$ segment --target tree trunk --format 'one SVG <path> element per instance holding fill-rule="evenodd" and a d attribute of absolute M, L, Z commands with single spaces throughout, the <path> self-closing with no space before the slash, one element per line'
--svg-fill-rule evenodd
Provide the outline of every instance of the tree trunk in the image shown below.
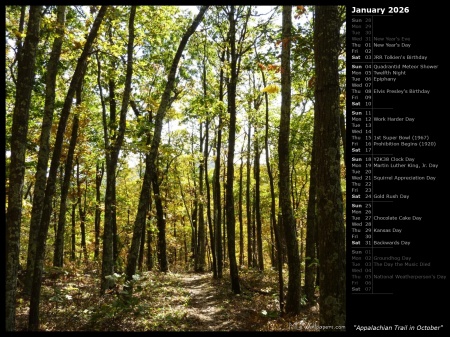
<path fill-rule="evenodd" d="M 73 157 L 78 135 L 79 119 L 76 113 L 73 118 L 72 131 L 66 162 L 64 170 L 64 177 L 63 182 L 61 187 L 61 191 L 57 233 L 55 244 L 54 254 L 53 261 L 53 265 L 58 267 L 62 267 L 63 265 L 64 237 L 66 217 L 67 203 L 67 198 L 70 186 L 70 181 L 72 176 L 73 162 Z"/>
<path fill-rule="evenodd" d="M 116 216 L 115 197 L 115 190 L 117 158 L 112 147 L 106 144 L 110 143 L 107 137 L 105 141 L 106 151 L 106 178 L 105 201 L 105 206 L 103 233 L 102 273 L 101 276 L 101 286 L 100 293 L 102 294 L 114 285 L 112 279 L 106 279 L 106 276 L 114 274 L 113 231 L 113 220 Z M 113 79 L 109 79 L 109 92 L 110 114 L 110 123 L 115 123 L 116 106 L 115 95 L 115 85 Z"/>
<path fill-rule="evenodd" d="M 177 245 L 175 245 L 173 249 L 173 256 L 174 254 L 173 261 L 174 261 L 173 264 L 176 265 L 177 263 Z M 177 240 L 176 224 L 177 223 L 173 222 L 173 236 L 175 243 Z"/>
<path fill-rule="evenodd" d="M 223 263 L 224 267 L 226 266 L 227 254 L 227 222 L 226 195 L 226 167 L 224 164 L 223 168 L 222 181 L 222 185 L 224 186 L 223 193 L 223 198 L 224 204 L 222 216 L 223 221 L 222 222 L 222 227 L 223 225 L 222 231 L 223 235 L 222 236 L 223 242 L 222 240 L 223 256 Z"/>
<path fill-rule="evenodd" d="M 162 124 L 167 110 L 170 106 L 171 100 L 170 96 L 175 84 L 175 77 L 179 61 L 183 51 L 190 37 L 194 32 L 202 19 L 208 6 L 202 6 L 197 16 L 192 23 L 183 36 L 172 63 L 166 84 L 156 116 L 155 121 L 154 133 L 152 137 L 150 151 L 146 155 L 146 170 L 144 176 L 144 180 L 140 195 L 138 210 L 135 221 L 132 242 L 128 255 L 126 270 L 126 276 L 127 280 L 131 280 L 136 270 L 136 266 L 138 249 L 135 247 L 139 245 L 143 223 L 146 219 L 146 214 L 150 198 L 150 183 L 155 187 L 154 181 L 157 179 L 155 163 L 159 146 L 161 139 Z M 161 256 L 162 270 L 168 267 L 164 252 L 160 252 Z M 158 209 L 158 205 L 159 191 L 154 191 L 158 213 L 163 211 Z M 160 223 L 157 227 L 164 226 L 161 230 L 165 228 L 165 223 Z M 166 234 L 161 231 L 159 235 Z M 158 214 L 158 222 L 160 218 Z M 161 219 L 163 220 L 162 214 Z"/>
<path fill-rule="evenodd" d="M 36 246 L 45 193 L 46 178 L 50 153 L 50 136 L 54 110 L 56 91 L 56 80 L 58 69 L 58 65 L 61 53 L 64 34 L 65 16 L 66 6 L 57 6 L 57 25 L 55 38 L 47 67 L 44 112 L 39 147 L 38 160 L 36 169 L 33 202 L 30 224 L 30 229 L 28 246 L 27 267 L 24 289 L 25 294 L 30 295 L 33 276 L 35 257 L 36 259 Z"/>
<path fill-rule="evenodd" d="M 18 77 L 12 126 L 11 143 L 11 159 L 9 169 L 9 182 L 8 205 L 6 220 L 6 290 L 5 298 L 6 306 L 6 331 L 15 331 L 15 317 L 17 281 L 19 262 L 22 207 L 22 193 L 25 170 L 25 156 L 27 143 L 28 125 L 31 96 L 35 73 L 35 63 L 36 51 L 39 39 L 41 12 L 42 6 L 30 6 L 28 26 L 25 41 L 18 60 Z"/>
<path fill-rule="evenodd" d="M 153 248 L 152 244 L 153 240 L 153 229 L 150 223 L 147 227 L 147 270 L 151 271 L 153 268 Z M 149 213 L 148 220 L 151 221 L 152 217 L 151 213 L 152 213 L 151 209 L 152 203 L 151 195 L 150 194 L 149 203 L 149 207 L 148 211 Z M 144 222 L 145 224 L 145 219 Z"/>
<path fill-rule="evenodd" d="M 156 212 L 157 216 L 158 238 L 158 257 L 159 267 L 160 271 L 165 272 L 169 271 L 168 265 L 166 249 L 166 224 L 164 211 L 162 203 L 159 185 L 157 178 L 157 175 L 152 182 L 152 187 L 154 192 Z"/>
<path fill-rule="evenodd" d="M 214 203 L 214 215 L 215 237 L 215 246 L 217 262 L 217 276 L 220 280 L 224 274 L 222 270 L 223 266 L 222 243 L 221 218 L 221 196 L 220 175 L 221 157 L 222 135 L 223 120 L 221 115 L 222 111 L 220 111 L 216 145 L 216 155 L 214 173 L 213 195 Z M 219 99 L 222 103 L 224 100 L 223 86 L 224 80 L 224 74 L 223 67 L 221 67 L 219 81 Z M 224 64 L 225 58 L 225 52 L 223 51 L 220 58 L 221 64 Z"/>
<path fill-rule="evenodd" d="M 234 155 L 236 131 L 236 99 L 237 73 L 237 56 L 235 34 L 235 24 L 236 26 L 235 17 L 234 6 L 230 6 L 229 17 L 230 28 L 229 33 L 230 39 L 231 65 L 231 74 L 228 86 L 228 113 L 230 114 L 229 137 L 228 147 L 227 166 L 226 197 L 226 208 L 228 247 L 228 251 L 230 266 L 231 289 L 236 295 L 241 292 L 240 288 L 238 270 L 236 261 L 235 242 L 235 220 L 234 197 L 233 191 L 234 173 Z"/>
<path fill-rule="evenodd" d="M 104 165 L 103 161 L 100 169 L 99 161 L 96 164 L 96 199 L 95 216 L 95 220 L 94 224 L 95 228 L 95 234 L 94 243 L 95 241 L 94 259 L 98 261 L 99 255 L 100 243 L 99 238 L 100 240 L 100 233 L 101 213 L 101 209 L 100 205 L 101 201 L 101 191 L 100 191 L 104 173 Z"/>
<path fill-rule="evenodd" d="M 205 141 L 205 145 L 203 159 L 204 166 L 205 172 L 205 177 L 207 209 L 207 217 L 210 239 L 210 245 L 212 256 L 212 262 L 213 278 L 216 279 L 217 277 L 217 265 L 215 247 L 215 241 L 213 228 L 213 224 L 211 214 L 211 202 L 210 187 L 208 173 L 209 135 L 210 118 L 211 117 L 207 116 L 206 121 Z M 203 95 L 205 102 L 205 108 L 208 112 L 207 99 L 207 70 L 206 65 L 207 59 L 207 55 L 206 51 L 207 47 L 206 33 L 205 36 L 204 48 L 203 61 L 203 76 L 202 80 L 203 84 Z"/>
<path fill-rule="evenodd" d="M 79 159 L 77 155 L 76 159 L 77 169 L 76 175 L 77 187 L 77 193 L 78 197 L 77 204 L 78 202 L 80 221 L 81 247 L 85 261 L 87 258 L 86 233 L 85 227 L 86 217 L 86 204 L 87 182 L 87 177 L 85 174 L 85 181 L 86 187 L 84 193 L 84 203 L 82 203 L 82 194 L 80 176 L 79 167 L 80 169 Z M 77 93 L 77 105 L 81 104 L 81 84 L 80 89 Z M 79 115 L 74 115 L 77 116 Z"/>
<path fill-rule="evenodd" d="M 269 137 L 269 114 L 268 93 L 266 92 L 264 93 L 265 103 L 265 136 L 264 140 L 265 156 L 266 166 L 268 174 L 269 180 L 271 200 L 271 204 L 270 213 L 272 228 L 274 233 L 275 238 L 274 238 L 276 250 L 277 250 L 277 260 L 273 256 L 273 261 L 282 261 L 278 257 L 281 256 L 281 244 L 278 248 L 278 243 L 279 235 L 277 236 L 277 232 L 279 233 L 279 229 L 277 228 L 276 213 L 276 201 L 275 196 L 274 181 L 270 162 Z M 261 68 L 261 72 L 263 81 L 263 86 L 266 87 L 267 85 L 264 73 Z M 278 265 L 278 262 L 274 263 L 278 266 L 281 275 L 282 273 L 282 264 Z M 280 299 L 280 303 L 283 301 Z M 280 280 L 282 283 L 282 278 Z M 271 250 L 274 251 L 274 249 Z"/>
<path fill-rule="evenodd" d="M 39 326 L 39 306 L 41 286 L 41 280 L 45 255 L 46 242 L 51 214 L 52 214 L 52 201 L 56 188 L 56 178 L 62 149 L 64 134 L 68 118 L 71 110 L 73 97 L 78 86 L 84 75 L 88 60 L 88 56 L 104 16 L 109 6 L 102 6 L 94 22 L 91 30 L 87 38 L 81 55 L 79 59 L 67 93 L 61 113 L 56 135 L 54 148 L 47 183 L 41 221 L 36 252 L 36 260 L 33 277 L 33 282 L 31 294 L 29 321 L 29 330 L 38 330 Z"/>
<path fill-rule="evenodd" d="M 341 111 L 340 114 L 340 131 L 342 142 L 343 155 L 344 163 L 345 165 L 347 162 L 346 149 L 347 145 L 346 138 L 345 116 L 343 111 Z"/>
<path fill-rule="evenodd" d="M 198 258 L 198 215 L 199 202 L 197 190 L 196 175 L 196 169 L 195 164 L 192 165 L 193 187 L 193 191 L 194 197 L 192 214 L 191 221 L 192 234 L 191 239 L 191 255 L 193 259 L 194 265 L 194 272 L 197 268 Z M 192 133 L 191 140 L 191 153 L 194 153 L 194 137 Z M 180 185 L 181 187 L 181 182 Z"/>
<path fill-rule="evenodd" d="M 104 230 L 103 237 L 103 251 L 101 281 L 101 294 L 114 285 L 114 281 L 106 276 L 114 274 L 114 267 L 118 254 L 118 242 L 116 222 L 116 172 L 119 154 L 124 140 L 126 125 L 126 117 L 130 100 L 133 69 L 134 31 L 134 21 L 136 10 L 136 6 L 131 6 L 130 12 L 128 32 L 129 32 L 127 48 L 127 62 L 125 82 L 119 121 L 119 128 L 116 133 L 115 127 L 116 121 L 115 111 L 116 107 L 115 98 L 115 84 L 112 78 L 110 81 L 110 123 L 113 128 L 113 138 L 110 145 L 106 150 L 111 154 L 107 157 L 105 205 Z M 107 138 L 104 144 L 108 144 Z"/>
<path fill-rule="evenodd" d="M 252 225 L 251 224 L 252 232 L 252 248 L 253 252 L 252 267 L 257 269 L 258 265 L 258 260 L 257 239 L 256 218 L 256 200 L 255 195 L 256 195 L 255 191 L 255 187 L 253 187 L 252 191 L 253 196 L 252 201 L 252 217 L 251 221 Z"/>
<path fill-rule="evenodd" d="M 255 152 L 254 167 L 255 189 L 255 209 L 256 227 L 258 258 L 258 266 L 259 270 L 264 271 L 264 265 L 262 233 L 262 225 L 260 203 L 260 163 L 259 165 L 260 157 L 259 142 L 257 133 L 257 129 L 255 127 Z"/>
<path fill-rule="evenodd" d="M 71 242 L 70 259 L 72 262 L 75 261 L 76 257 L 76 205 L 78 205 L 74 202 L 72 203 L 71 218 Z"/>
<path fill-rule="evenodd" d="M 317 167 L 316 162 L 317 158 L 316 153 L 316 142 L 313 135 L 313 141 L 311 157 L 311 164 L 309 184 L 309 197 L 307 209 L 306 239 L 305 256 L 305 293 L 308 303 L 315 304 L 315 281 L 317 270 L 317 256 L 316 249 L 317 239 L 315 234 L 316 218 L 316 187 Z"/>
<path fill-rule="evenodd" d="M 199 169 L 199 191 L 198 214 L 198 231 L 197 254 L 198 256 L 196 266 L 196 272 L 204 272 L 205 268 L 205 232 L 204 209 L 204 200 L 203 196 L 204 192 L 204 183 L 203 179 L 204 171 L 204 162 L 203 157 L 200 162 Z M 201 121 L 200 126 L 200 152 L 203 156 L 203 124 Z"/>
<path fill-rule="evenodd" d="M 283 6 L 282 15 L 282 33 L 281 80 L 281 90 L 282 96 L 280 126 L 278 149 L 279 155 L 279 196 L 282 214 L 282 220 L 285 236 L 287 251 L 289 277 L 288 282 L 288 290 L 286 306 L 286 312 L 292 314 L 299 314 L 301 307 L 301 284 L 300 259 L 296 232 L 295 219 L 293 213 L 290 196 L 289 141 L 290 127 L 291 94 L 290 53 L 292 22 L 292 6 Z"/>
<path fill-rule="evenodd" d="M 244 265 L 244 240 L 243 217 L 243 165 L 243 158 L 245 158 L 241 155 L 241 161 L 239 171 L 239 188 L 238 207 L 239 229 L 239 265 L 242 266 Z M 243 153 L 243 148 L 242 146 L 241 154 Z"/>
<path fill-rule="evenodd" d="M 205 151 L 204 155 L 205 175 L 205 179 L 207 198 L 207 213 L 209 232 L 210 240 L 210 244 L 212 259 L 212 264 L 213 278 L 216 279 L 217 277 L 217 262 L 215 246 L 215 237 L 213 227 L 213 220 L 211 216 L 211 200 L 210 185 L 208 175 L 208 158 L 209 136 L 209 126 L 210 122 L 208 117 L 206 124 L 206 130 L 207 130 L 205 138 Z"/>
<path fill-rule="evenodd" d="M 144 258 L 144 254 L 146 237 L 145 232 L 146 222 L 143 222 L 143 226 L 142 230 L 140 246 L 139 250 L 138 265 L 138 270 L 141 271 L 142 271 Z M 128 213 L 130 213 L 130 210 L 128 210 Z"/>
<path fill-rule="evenodd" d="M 346 273 L 345 230 L 343 216 L 343 202 L 341 186 L 340 151 L 339 90 L 338 66 L 340 21 L 337 6 L 317 6 L 314 30 L 314 49 L 316 76 L 315 97 L 315 138 L 317 145 L 317 214 L 319 253 L 320 273 L 320 325 L 325 326 L 344 326 L 346 322 Z"/>
<path fill-rule="evenodd" d="M 253 246 L 252 222 L 251 201 L 250 193 L 251 185 L 251 169 L 250 171 L 251 164 L 251 160 L 250 156 L 251 150 L 251 125 L 249 120 L 248 130 L 247 151 L 246 176 L 246 206 L 247 228 L 247 258 L 248 268 L 253 267 L 253 253 L 254 255 Z"/>
<path fill-rule="evenodd" d="M 214 200 L 214 214 L 215 236 L 215 246 L 217 261 L 217 276 L 219 279 L 222 278 L 223 255 L 222 254 L 222 241 L 221 218 L 221 195 L 220 176 L 220 172 L 221 140 L 221 135 L 222 119 L 219 115 L 219 126 L 217 135 L 216 148 L 216 156 L 214 172 L 213 198 Z M 222 69 L 221 71 L 221 78 L 222 76 Z"/>

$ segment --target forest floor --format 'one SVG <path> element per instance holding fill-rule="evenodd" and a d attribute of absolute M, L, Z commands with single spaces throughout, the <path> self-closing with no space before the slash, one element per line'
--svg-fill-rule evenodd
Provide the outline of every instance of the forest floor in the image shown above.
<path fill-rule="evenodd" d="M 301 313 L 295 316 L 279 315 L 278 281 L 276 272 L 272 270 L 261 272 L 255 270 L 241 269 L 239 273 L 241 288 L 241 293 L 237 295 L 232 293 L 228 271 L 224 270 L 223 279 L 213 279 L 212 273 L 196 273 L 183 271 L 163 273 L 152 271 L 143 273 L 134 281 L 132 298 L 125 302 L 121 285 L 103 296 L 99 296 L 99 281 L 98 270 L 83 272 L 75 268 L 61 270 L 54 270 L 46 273 L 41 292 L 40 319 L 40 330 L 45 331 L 288 331 L 292 330 L 317 331 L 319 324 L 318 305 L 305 305 Z M 19 294 L 17 301 L 16 329 L 20 331 L 26 330 L 28 320 L 29 302 Z M 123 284 L 123 277 L 118 275 L 117 284 Z"/>

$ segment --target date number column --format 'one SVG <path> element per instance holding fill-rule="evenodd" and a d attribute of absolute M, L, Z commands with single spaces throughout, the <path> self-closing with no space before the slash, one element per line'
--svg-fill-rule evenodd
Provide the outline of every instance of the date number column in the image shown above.
<path fill-rule="evenodd" d="M 372 65 L 372 37 L 373 33 L 372 16 L 353 16 L 351 20 L 351 49 L 351 72 L 349 77 L 350 83 L 350 117 L 347 121 L 347 126 L 350 130 L 350 140 L 351 158 L 349 164 L 347 177 L 350 183 L 350 220 L 348 229 L 349 233 L 351 257 L 351 293 L 369 294 L 373 292 L 373 272 L 372 268 L 373 250 L 373 217 L 372 210 L 373 174 L 372 167 L 373 145 L 372 133 L 373 129 L 372 110 L 372 86 L 373 82 Z"/>

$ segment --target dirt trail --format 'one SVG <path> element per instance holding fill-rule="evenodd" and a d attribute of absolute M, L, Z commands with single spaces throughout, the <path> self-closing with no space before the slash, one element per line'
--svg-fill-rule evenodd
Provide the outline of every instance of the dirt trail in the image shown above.
<path fill-rule="evenodd" d="M 245 320 L 242 319 L 242 310 L 232 310 L 234 305 L 230 299 L 229 294 L 220 293 L 219 287 L 216 286 L 209 273 L 201 274 L 189 273 L 182 276 L 184 277 L 180 280 L 185 290 L 189 292 L 190 298 L 188 305 L 185 309 L 187 312 L 186 319 L 190 330 L 197 331 L 222 331 L 245 330 Z"/>

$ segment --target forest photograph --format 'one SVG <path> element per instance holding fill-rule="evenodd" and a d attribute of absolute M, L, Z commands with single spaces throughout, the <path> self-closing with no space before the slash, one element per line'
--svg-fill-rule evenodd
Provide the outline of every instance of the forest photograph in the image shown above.
<path fill-rule="evenodd" d="M 6 5 L 5 18 L 5 331 L 306 331 L 345 331 L 346 319 L 346 125 L 346 6 L 271 6 L 225 5 L 202 6 L 148 5 Z"/>

